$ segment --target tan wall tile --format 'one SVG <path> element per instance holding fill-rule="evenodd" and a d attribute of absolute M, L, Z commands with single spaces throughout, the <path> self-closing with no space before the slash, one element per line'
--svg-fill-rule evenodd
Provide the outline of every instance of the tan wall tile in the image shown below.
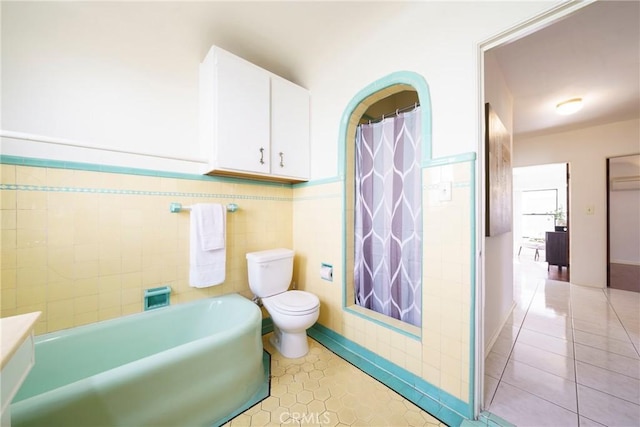
<path fill-rule="evenodd" d="M 287 186 L 237 184 L 72 170 L 1 165 L 3 183 L 43 186 L 42 191 L 2 190 L 2 290 L 6 298 L 1 315 L 10 315 L 40 306 L 46 317 L 37 331 L 41 333 L 142 311 L 144 288 L 168 285 L 173 288 L 172 304 L 233 292 L 251 296 L 248 286 L 245 255 L 247 251 L 260 250 L 276 247 L 292 247 L 292 189 Z M 224 285 L 202 289 L 191 288 L 188 284 L 190 219 L 188 212 L 174 214 L 169 211 L 170 202 L 179 202 L 185 205 L 214 202 L 229 203 L 233 201 L 240 206 L 240 211 L 227 215 L 227 277 Z M 199 194 L 229 194 L 230 198 L 184 197 L 148 193 L 153 191 Z M 102 189 L 141 191 L 145 194 L 105 193 Z M 73 190 L 89 188 L 98 191 L 86 192 Z"/>
<path fill-rule="evenodd" d="M 0 190 L 0 208 L 3 210 L 17 210 L 17 196 L 15 191 L 5 190 Z"/>

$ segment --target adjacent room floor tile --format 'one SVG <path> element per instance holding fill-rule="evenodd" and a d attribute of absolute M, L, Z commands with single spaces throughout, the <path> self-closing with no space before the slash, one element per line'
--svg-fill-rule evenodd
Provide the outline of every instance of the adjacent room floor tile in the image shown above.
<path fill-rule="evenodd" d="M 579 421 L 580 427 L 600 427 L 605 425 L 596 422 L 585 417 L 581 416 L 579 416 Z"/>
<path fill-rule="evenodd" d="M 528 365 L 571 381 L 575 381 L 575 374 L 574 359 L 565 357 L 518 341 L 515 346 L 512 354 L 511 359 Z"/>
<path fill-rule="evenodd" d="M 595 348 L 576 343 L 575 345 L 576 359 L 577 360 L 594 365 L 638 379 L 640 379 L 640 359 L 630 358 Z"/>
<path fill-rule="evenodd" d="M 640 380 L 611 371 L 589 364 L 577 361 L 577 382 L 588 387 L 604 392 L 636 404 L 640 405 Z"/>
<path fill-rule="evenodd" d="M 494 352 L 490 352 L 485 361 L 485 374 L 490 376 L 496 379 L 500 379 L 502 375 L 508 359 L 506 356 L 501 355 Z"/>
<path fill-rule="evenodd" d="M 586 332 L 624 341 L 628 339 L 628 337 L 621 323 L 616 319 L 612 320 L 608 319 L 600 319 L 602 322 L 595 323 L 578 319 L 573 320 L 574 329 Z"/>
<path fill-rule="evenodd" d="M 511 385 L 501 382 L 499 385 L 495 396 L 493 402 L 489 408 L 489 411 L 499 416 L 520 427 L 525 427 L 529 426 L 536 427 L 548 426 L 555 427 L 561 426 L 566 427 L 578 426 L 577 414 Z"/>
<path fill-rule="evenodd" d="M 609 352 L 636 359 L 640 358 L 632 344 L 629 340 L 623 341 L 614 339 L 604 336 L 576 330 L 574 333 L 575 342 L 581 344 Z"/>
<path fill-rule="evenodd" d="M 580 404 L 580 413 L 587 418 L 608 426 L 637 426 L 640 419 L 640 406 L 579 384 L 578 387 L 578 393 Z"/>
<path fill-rule="evenodd" d="M 577 412 L 577 405 L 576 386 L 574 382 L 565 379 L 530 366 L 516 361 L 509 361 L 501 381 L 525 390 L 532 394 L 563 407 L 573 412 Z"/>
<path fill-rule="evenodd" d="M 522 325 L 523 328 L 570 341 L 573 341 L 572 334 L 571 323 L 570 319 L 564 317 L 557 319 L 551 319 L 534 314 L 536 313 L 530 314 L 528 313 Z"/>
<path fill-rule="evenodd" d="M 582 427 L 617 427 L 640 426 L 640 294 L 627 291 L 589 288 L 557 281 L 545 279 L 547 273 L 539 266 L 547 264 L 514 262 L 515 284 L 527 286 L 524 290 L 514 290 L 522 323 L 510 352 L 506 356 L 507 340 L 497 343 L 497 349 L 491 351 L 485 361 L 485 409 L 519 426 L 565 426 L 578 424 Z M 513 336 L 513 321 L 507 321 L 501 336 Z"/>
<path fill-rule="evenodd" d="M 522 329 L 518 338 L 518 342 L 526 344 L 566 357 L 573 357 L 573 342 L 534 331 Z"/>

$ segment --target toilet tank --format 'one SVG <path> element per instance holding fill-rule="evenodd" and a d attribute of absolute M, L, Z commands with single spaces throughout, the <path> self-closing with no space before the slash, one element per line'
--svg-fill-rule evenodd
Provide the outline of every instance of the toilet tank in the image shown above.
<path fill-rule="evenodd" d="M 259 297 L 267 297 L 281 293 L 287 290 L 291 282 L 293 269 L 294 250 L 281 248 L 248 253 L 246 255 L 248 270 L 249 285 L 253 293 Z"/>

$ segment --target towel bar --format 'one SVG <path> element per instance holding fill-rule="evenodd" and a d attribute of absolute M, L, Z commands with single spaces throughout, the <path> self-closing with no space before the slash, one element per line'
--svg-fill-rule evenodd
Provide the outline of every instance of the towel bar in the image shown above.
<path fill-rule="evenodd" d="M 182 211 L 183 210 L 191 210 L 191 206 L 184 206 L 183 207 L 181 203 L 178 203 L 174 202 L 170 204 L 170 212 L 173 213 L 178 213 Z M 235 212 L 239 209 L 238 205 L 234 203 L 226 204 L 226 208 L 228 212 Z"/>

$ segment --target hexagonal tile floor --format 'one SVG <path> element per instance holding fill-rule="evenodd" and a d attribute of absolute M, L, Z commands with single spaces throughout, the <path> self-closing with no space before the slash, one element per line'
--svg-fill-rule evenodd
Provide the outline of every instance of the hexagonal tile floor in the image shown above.
<path fill-rule="evenodd" d="M 441 422 L 392 390 L 342 359 L 309 337 L 310 352 L 304 357 L 296 359 L 284 359 L 267 340 L 271 334 L 263 336 L 264 347 L 271 355 L 271 377 L 270 396 L 230 421 L 225 427 L 246 426 L 320 426 L 324 427 L 341 426 L 445 426 Z"/>

